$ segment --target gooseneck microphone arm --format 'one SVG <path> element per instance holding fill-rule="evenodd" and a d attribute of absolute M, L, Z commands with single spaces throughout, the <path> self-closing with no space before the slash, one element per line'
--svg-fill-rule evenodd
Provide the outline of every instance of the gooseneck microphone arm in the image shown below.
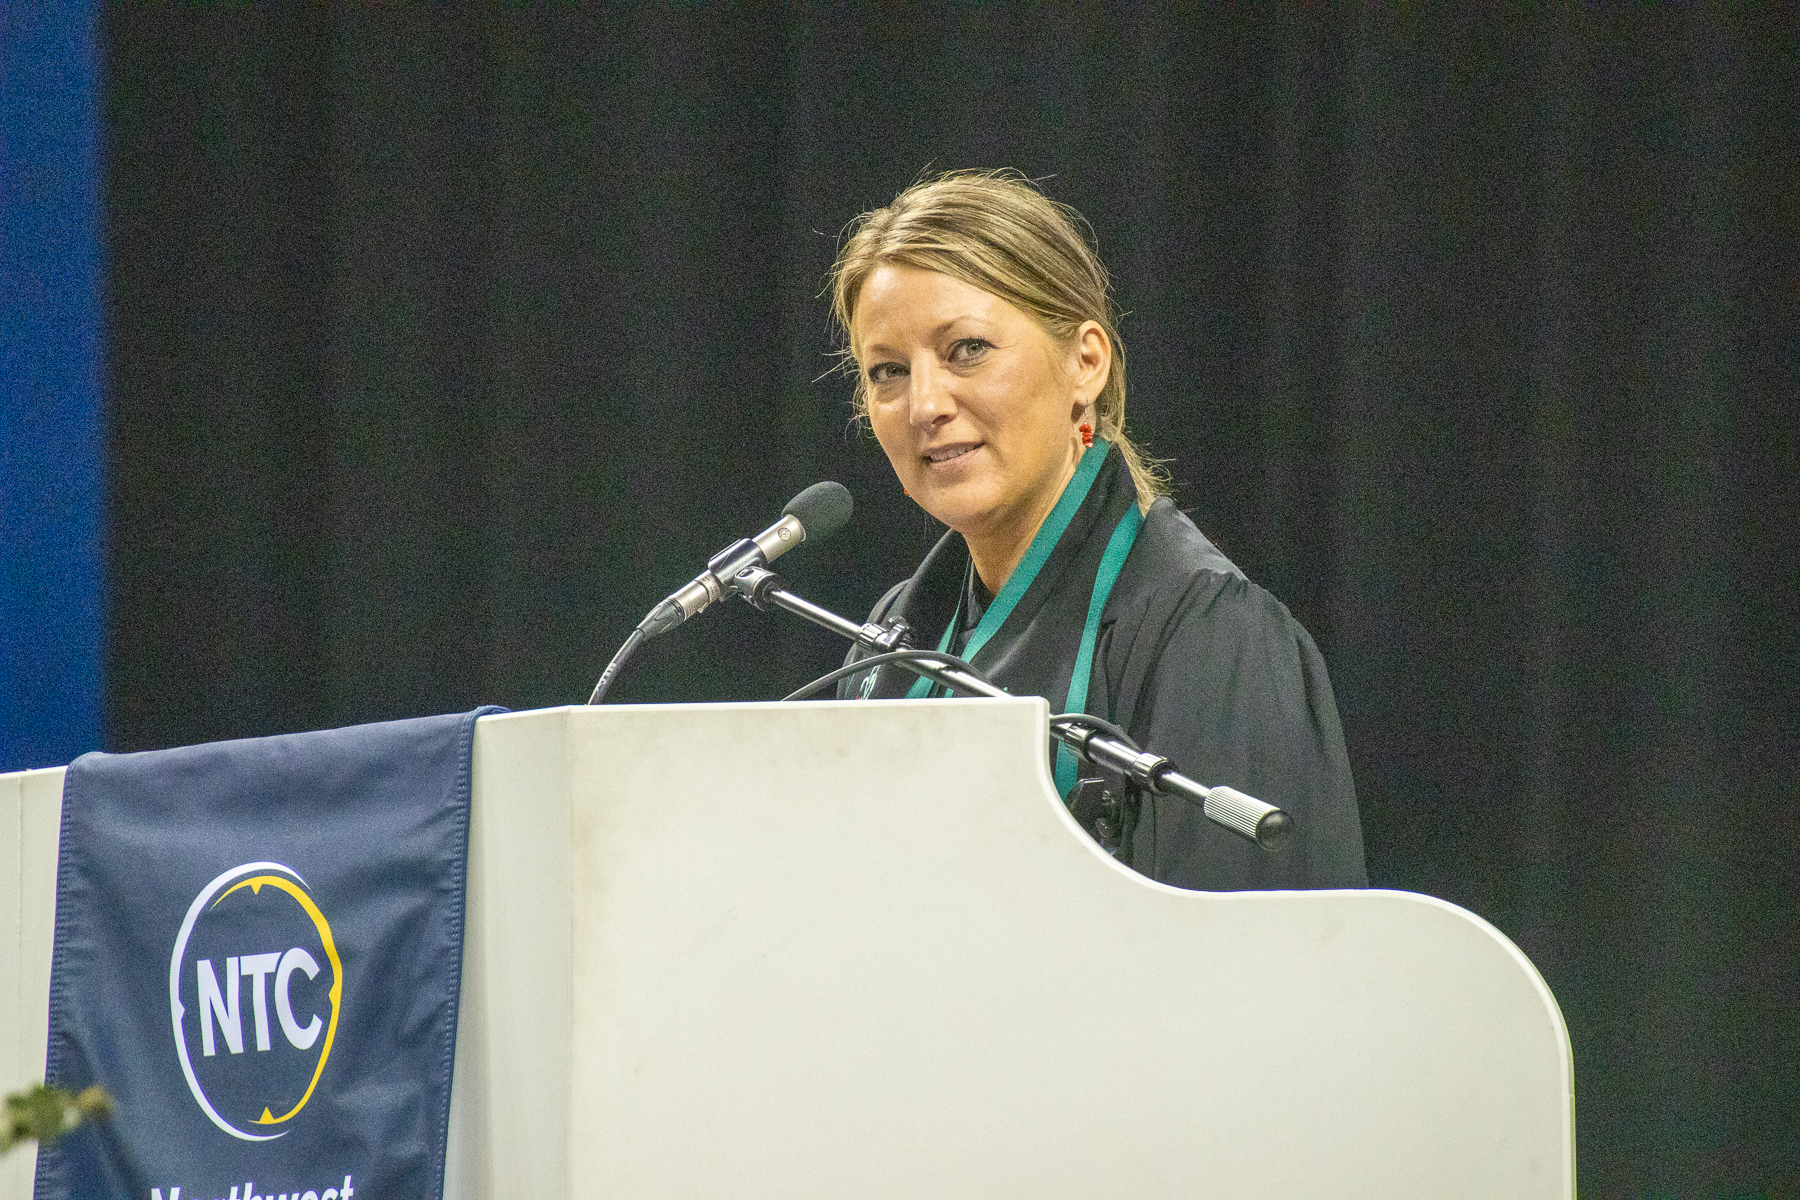
<path fill-rule="evenodd" d="M 1206 787 L 1182 774 L 1169 759 L 1140 750 L 1124 738 L 1080 719 L 1078 714 L 1066 714 L 1051 720 L 1049 732 L 1083 759 L 1129 781 L 1132 786 L 1154 794 L 1174 796 L 1199 806 L 1207 818 L 1269 851 L 1277 848 L 1291 836 L 1295 823 L 1285 811 L 1225 785 Z M 903 621 L 881 625 L 852 622 L 791 592 L 782 578 L 762 566 L 750 566 L 733 577 L 730 589 L 760 609 L 780 608 L 823 627 L 884 658 L 905 642 L 907 631 Z M 886 660 L 966 694 L 999 698 L 1010 694 L 948 655 L 894 656 Z"/>

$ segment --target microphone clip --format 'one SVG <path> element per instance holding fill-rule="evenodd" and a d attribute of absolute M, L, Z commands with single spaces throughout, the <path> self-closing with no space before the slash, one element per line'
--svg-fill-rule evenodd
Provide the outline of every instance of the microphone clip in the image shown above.
<path fill-rule="evenodd" d="M 736 584 L 737 577 L 748 569 L 762 567 L 769 557 L 753 539 L 743 538 L 732 543 L 708 560 L 706 573 L 700 578 L 710 581 L 710 590 L 717 590 L 712 598 L 715 602 L 731 591 L 739 590 Z"/>
<path fill-rule="evenodd" d="M 729 578 L 725 586 L 729 592 L 739 595 L 747 602 L 760 611 L 773 611 L 774 606 L 769 602 L 769 594 L 773 591 L 786 589 L 787 583 L 781 576 L 760 565 L 752 565 L 742 569 Z"/>
<path fill-rule="evenodd" d="M 903 618 L 895 617 L 880 624 L 866 623 L 861 626 L 855 638 L 855 643 L 870 655 L 890 652 L 904 648 L 911 648 L 911 629 Z"/>

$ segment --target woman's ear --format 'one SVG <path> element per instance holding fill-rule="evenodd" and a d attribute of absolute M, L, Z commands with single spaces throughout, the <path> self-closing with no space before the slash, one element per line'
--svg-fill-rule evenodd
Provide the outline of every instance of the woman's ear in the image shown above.
<path fill-rule="evenodd" d="M 1085 322 L 1076 330 L 1073 346 L 1073 357 L 1075 392 L 1085 406 L 1091 407 L 1110 375 L 1112 350 L 1109 337 L 1099 323 L 1090 320 Z"/>

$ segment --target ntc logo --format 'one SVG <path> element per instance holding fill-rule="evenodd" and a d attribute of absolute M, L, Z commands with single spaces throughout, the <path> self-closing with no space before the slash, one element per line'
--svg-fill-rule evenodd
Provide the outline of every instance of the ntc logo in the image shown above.
<path fill-rule="evenodd" d="M 187 1082 L 199 1106 L 219 1128 L 239 1139 L 267 1142 L 289 1131 L 270 1129 L 292 1120 L 312 1098 L 331 1052 L 342 999 L 343 969 L 330 926 L 299 874 L 277 862 L 253 862 L 234 867 L 215 878 L 194 898 L 176 939 L 170 965 L 170 1004 L 176 1046 Z M 240 1126 L 261 1126 L 270 1132 L 252 1133 Z"/>

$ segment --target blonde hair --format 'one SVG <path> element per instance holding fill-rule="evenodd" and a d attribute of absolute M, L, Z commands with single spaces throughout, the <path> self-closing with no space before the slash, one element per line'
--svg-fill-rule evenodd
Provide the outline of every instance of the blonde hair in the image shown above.
<path fill-rule="evenodd" d="M 847 368 L 855 369 L 850 340 L 860 290 L 879 266 L 890 263 L 943 274 L 993 294 L 1025 312 L 1059 344 L 1068 344 L 1085 321 L 1094 320 L 1105 332 L 1113 348 L 1110 374 L 1094 402 L 1099 434 L 1118 447 L 1129 470 L 1142 508 L 1170 490 L 1167 473 L 1128 437 L 1125 427 L 1125 356 L 1106 270 L 1083 230 L 1088 225 L 1073 208 L 1051 200 L 1015 171 L 961 171 L 943 174 L 911 185 L 886 207 L 862 214 L 851 225 L 830 273 L 833 313 L 845 345 L 841 352 Z M 868 420 L 867 379 L 858 370 L 854 402 L 858 420 Z"/>

